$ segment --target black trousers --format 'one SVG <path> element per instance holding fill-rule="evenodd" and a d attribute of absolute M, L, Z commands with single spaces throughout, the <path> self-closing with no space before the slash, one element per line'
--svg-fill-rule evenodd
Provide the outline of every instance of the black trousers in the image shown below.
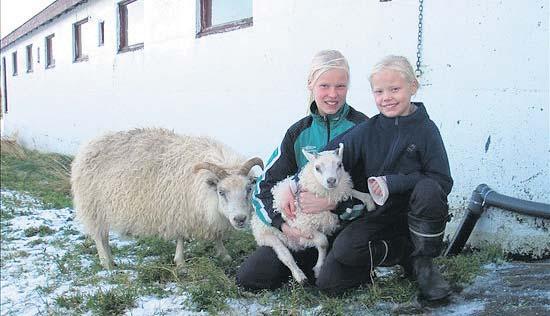
<path fill-rule="evenodd" d="M 370 282 L 371 261 L 370 242 L 381 240 L 392 240 L 398 238 L 410 239 L 408 225 L 407 213 L 402 213 L 406 216 L 397 216 L 394 222 L 388 223 L 378 223 L 363 216 L 347 224 L 335 237 L 331 238 L 331 247 L 318 279 L 315 280 L 312 269 L 317 259 L 317 252 L 315 248 L 310 248 L 302 251 L 292 253 L 298 265 L 308 277 L 309 282 L 324 291 L 335 294 L 356 286 Z M 236 280 L 238 285 L 250 290 L 267 289 L 274 289 L 280 287 L 292 277 L 290 271 L 277 257 L 274 251 L 269 247 L 262 246 L 256 249 L 241 265 L 238 271 Z M 446 221 L 448 210 L 446 195 L 435 181 L 427 179 L 418 182 L 411 194 L 408 213 L 421 221 Z M 427 255 L 436 256 L 432 248 L 427 251 L 415 248 L 415 255 Z"/>

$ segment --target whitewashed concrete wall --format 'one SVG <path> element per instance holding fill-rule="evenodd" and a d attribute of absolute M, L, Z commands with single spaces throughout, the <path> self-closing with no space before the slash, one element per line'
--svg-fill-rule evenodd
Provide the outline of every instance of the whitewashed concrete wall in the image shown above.
<path fill-rule="evenodd" d="M 414 63 L 416 58 L 418 7 L 417 0 L 372 1 L 290 0 L 269 1 L 255 0 L 253 8 L 254 27 L 195 39 L 197 0 L 167 0 L 145 1 L 145 49 L 122 54 L 116 54 L 116 0 L 94 0 L 87 3 L 25 37 L 2 52 L 8 63 L 9 111 L 5 117 L 5 134 L 16 134 L 24 144 L 43 150 L 74 154 L 80 143 L 107 130 L 117 130 L 140 126 L 161 126 L 184 133 L 213 135 L 247 155 L 268 156 L 290 124 L 305 114 L 307 94 L 305 82 L 311 57 L 317 50 L 330 48 L 339 49 L 348 57 L 351 67 L 351 84 L 348 102 L 369 115 L 376 114 L 367 79 L 372 65 L 385 54 L 404 54 Z M 416 98 L 425 102 L 432 118 L 439 126 L 449 154 L 455 186 L 450 196 L 450 205 L 457 215 L 448 232 L 453 232 L 472 191 L 479 183 L 486 183 L 499 193 L 550 204 L 549 49 L 549 3 L 543 0 L 519 1 L 512 0 L 466 1 L 424 1 L 423 66 L 422 86 Z M 44 70 L 44 55 L 32 74 L 24 73 L 24 47 L 30 43 L 43 49 L 44 37 L 55 32 L 55 68 Z M 71 24 L 87 16 L 93 26 L 88 62 L 72 64 Z M 499 229 L 521 221 L 516 214 L 509 220 L 499 220 L 496 229 L 487 214 L 478 222 L 486 230 L 476 230 L 473 243 L 498 239 L 514 248 L 523 241 L 513 236 L 498 233 Z M 549 251 L 548 222 L 537 221 L 517 229 L 527 229 L 536 240 L 529 242 Z M 105 46 L 97 48 L 97 20 L 105 20 Z M 18 50 L 19 76 L 11 77 L 11 53 Z"/>

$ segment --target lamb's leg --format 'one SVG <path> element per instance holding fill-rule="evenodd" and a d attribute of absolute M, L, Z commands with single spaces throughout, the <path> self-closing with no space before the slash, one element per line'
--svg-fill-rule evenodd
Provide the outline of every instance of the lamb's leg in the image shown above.
<path fill-rule="evenodd" d="M 323 264 L 327 254 L 328 245 L 329 245 L 327 237 L 323 234 L 317 231 L 314 231 L 312 240 L 316 247 L 318 251 L 318 258 L 316 264 L 313 268 L 314 273 L 316 278 L 318 278 Z"/>
<path fill-rule="evenodd" d="M 362 201 L 365 205 L 367 209 L 367 211 L 372 211 L 376 209 L 376 206 L 370 194 L 368 193 L 361 192 L 354 189 L 352 189 L 352 196 Z"/>
<path fill-rule="evenodd" d="M 288 267 L 291 272 L 293 277 L 298 283 L 302 284 L 306 282 L 307 278 L 306 276 L 296 263 L 291 253 L 287 247 L 283 243 L 280 239 L 273 235 L 263 234 L 263 245 L 272 247 L 280 261 Z"/>
<path fill-rule="evenodd" d="M 174 263 L 175 261 L 176 266 L 180 267 L 184 265 L 184 239 L 181 237 L 180 236 L 177 240 L 176 245 L 176 250 L 174 258 Z"/>
<path fill-rule="evenodd" d="M 216 255 L 221 258 L 223 262 L 230 262 L 232 259 L 224 245 L 222 239 L 216 239 L 215 242 Z"/>
<path fill-rule="evenodd" d="M 101 265 L 106 269 L 114 269 L 115 264 L 112 256 L 111 249 L 109 243 L 109 227 L 103 227 L 98 229 L 93 233 L 92 237 L 95 242 Z"/>

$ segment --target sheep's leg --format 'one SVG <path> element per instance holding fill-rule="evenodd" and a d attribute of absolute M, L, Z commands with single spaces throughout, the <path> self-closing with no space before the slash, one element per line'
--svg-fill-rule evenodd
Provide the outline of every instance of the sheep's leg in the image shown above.
<path fill-rule="evenodd" d="M 287 247 L 283 243 L 280 239 L 275 236 L 271 235 L 264 235 L 262 244 L 268 246 L 272 247 L 280 261 L 288 267 L 291 272 L 293 277 L 298 283 L 303 284 L 307 280 L 306 276 L 296 263 L 291 253 Z"/>
<path fill-rule="evenodd" d="M 318 251 L 318 258 L 316 264 L 313 268 L 314 273 L 316 278 L 318 278 L 323 264 L 327 254 L 328 245 L 329 245 L 327 237 L 323 234 L 317 231 L 314 231 L 312 240 L 316 247 Z"/>
<path fill-rule="evenodd" d="M 232 259 L 224 245 L 222 240 L 221 238 L 215 240 L 215 244 L 216 256 L 220 257 L 221 258 L 223 262 L 230 262 Z"/>
<path fill-rule="evenodd" d="M 365 204 L 367 211 L 372 211 L 376 209 L 376 206 L 370 194 L 368 193 L 361 192 L 354 189 L 352 189 L 352 196 L 360 200 Z"/>
<path fill-rule="evenodd" d="M 176 266 L 180 267 L 184 265 L 184 239 L 181 237 L 180 236 L 177 240 L 176 245 L 176 250 L 174 258 L 174 263 L 175 261 Z"/>
<path fill-rule="evenodd" d="M 96 247 L 100 260 L 101 265 L 105 268 L 111 270 L 115 266 L 109 243 L 109 231 L 108 227 L 103 227 L 103 229 L 99 229 L 95 231 L 92 237 L 95 241 Z"/>

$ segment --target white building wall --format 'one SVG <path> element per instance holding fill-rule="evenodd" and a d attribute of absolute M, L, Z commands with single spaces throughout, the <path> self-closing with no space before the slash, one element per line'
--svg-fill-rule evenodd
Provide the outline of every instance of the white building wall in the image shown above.
<path fill-rule="evenodd" d="M 9 112 L 5 116 L 5 134 L 16 134 L 24 144 L 41 150 L 74 153 L 81 143 L 105 131 L 150 126 L 162 126 L 183 133 L 212 135 L 249 156 L 268 157 L 290 124 L 305 114 L 307 97 L 306 82 L 310 59 L 317 50 L 331 48 L 338 49 L 347 56 L 351 67 L 351 83 L 348 99 L 350 104 L 371 116 L 377 113 L 370 91 L 368 80 L 369 70 L 376 61 L 387 54 L 405 55 L 414 63 L 416 59 L 418 4 L 416 0 L 380 1 L 283 0 L 273 1 L 255 0 L 253 7 L 253 27 L 196 38 L 197 0 L 165 0 L 145 1 L 145 46 L 143 50 L 116 54 L 116 0 L 91 0 L 26 36 L 2 51 L 8 65 Z M 450 206 L 459 216 L 465 208 L 471 193 L 478 184 L 486 183 L 499 193 L 550 204 L 549 27 L 549 2 L 542 0 L 439 1 L 424 1 L 421 89 L 415 99 L 425 103 L 432 118 L 440 128 L 449 156 L 455 185 L 450 196 Z M 87 62 L 72 63 L 72 23 L 90 16 L 93 32 Z M 31 43 L 44 54 L 44 37 L 55 32 L 55 68 L 44 70 L 44 55 L 31 74 L 25 73 L 25 46 Z M 539 244 L 550 244 L 547 222 L 537 221 L 527 227 L 540 233 Z M 479 225 L 490 228 L 472 242 L 493 237 L 504 239 L 483 222 L 491 220 L 483 216 Z M 100 19 L 105 21 L 105 46 L 97 47 L 97 23 Z M 18 50 L 19 76 L 11 77 L 11 53 Z M 456 229 L 456 221 L 449 226 L 450 232 Z"/>

